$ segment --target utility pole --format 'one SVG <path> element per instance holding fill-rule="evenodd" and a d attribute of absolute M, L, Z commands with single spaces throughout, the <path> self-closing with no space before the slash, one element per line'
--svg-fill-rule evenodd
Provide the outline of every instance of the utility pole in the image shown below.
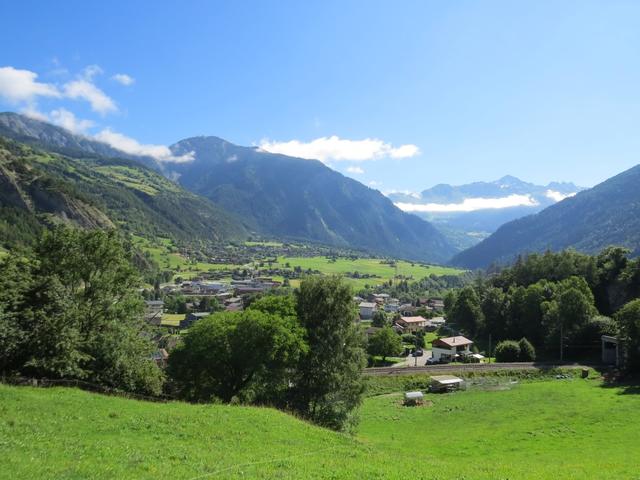
<path fill-rule="evenodd" d="M 560 327 L 560 362 L 563 362 L 563 323 L 561 320 Z"/>
<path fill-rule="evenodd" d="M 489 344 L 488 353 L 489 353 L 488 357 L 488 362 L 491 363 L 491 355 L 492 351 L 491 350 L 491 342 L 492 338 L 490 332 L 489 335 Z"/>

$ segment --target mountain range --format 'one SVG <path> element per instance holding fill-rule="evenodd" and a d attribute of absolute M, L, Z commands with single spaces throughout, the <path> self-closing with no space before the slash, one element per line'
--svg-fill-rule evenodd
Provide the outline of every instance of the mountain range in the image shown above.
<path fill-rule="evenodd" d="M 565 182 L 552 182 L 546 185 L 538 185 L 523 181 L 513 176 L 507 175 L 495 181 L 489 182 L 477 182 L 456 186 L 445 184 L 440 184 L 419 193 L 388 193 L 389 198 L 401 209 L 411 212 L 432 223 L 460 250 L 471 247 L 490 235 L 502 225 L 512 220 L 536 213 L 564 198 L 571 196 L 584 189 L 571 183 Z"/>
<path fill-rule="evenodd" d="M 548 250 L 556 251 L 571 248 L 587 253 L 594 253 L 610 245 L 616 245 L 629 248 L 635 257 L 640 253 L 640 164 L 591 188 L 559 202 L 536 214 L 506 223 L 490 236 L 475 246 L 455 256 L 451 263 L 470 268 L 483 268 L 495 263 L 502 264 L 512 261 L 517 255 Z"/>
<path fill-rule="evenodd" d="M 180 141 L 169 148 L 176 156 L 194 154 L 193 162 L 168 163 L 164 165 L 166 175 L 177 180 L 184 187 L 211 200 L 225 209 L 238 215 L 253 229 L 266 235 L 297 240 L 310 240 L 337 246 L 353 246 L 394 256 L 421 260 L 442 262 L 448 259 L 455 251 L 442 234 L 427 222 L 413 215 L 403 212 L 381 193 L 335 171 L 316 160 L 306 160 L 265 152 L 255 148 L 237 146 L 216 137 L 195 137 Z"/>
<path fill-rule="evenodd" d="M 457 251 L 452 244 L 428 222 L 399 209 L 381 193 L 330 169 L 320 162 L 267 153 L 254 148 L 237 146 L 216 137 L 196 137 L 180 141 L 170 148 L 177 155 L 189 154 L 194 159 L 186 162 L 160 162 L 153 158 L 128 154 L 99 141 L 26 116 L 13 113 L 2 113 L 0 117 L 0 135 L 29 145 L 41 151 L 56 153 L 54 165 L 64 164 L 65 168 L 47 170 L 46 162 L 40 162 L 35 166 L 62 183 L 84 193 L 115 224 L 123 224 L 134 230 L 132 217 L 140 228 L 146 221 L 155 232 L 166 228 L 172 234 L 208 239 L 222 239 L 252 232 L 278 238 L 313 242 L 360 249 L 391 256 L 423 261 L 444 262 Z M 102 191 L 92 197 L 93 188 L 101 183 L 88 173 L 100 174 L 108 186 L 119 189 L 117 197 L 128 196 L 131 203 L 124 205 L 115 201 L 108 206 Z M 34 208 L 33 215 L 53 214 L 59 218 L 71 218 L 69 212 Z M 169 220 L 167 206 L 178 197 L 181 204 L 172 210 L 177 219 Z M 209 231 L 182 228 L 185 223 L 211 226 Z M 36 151 L 24 155 L 41 155 Z M 78 168 L 82 175 L 72 174 Z M 101 170 L 96 165 L 110 167 Z"/>

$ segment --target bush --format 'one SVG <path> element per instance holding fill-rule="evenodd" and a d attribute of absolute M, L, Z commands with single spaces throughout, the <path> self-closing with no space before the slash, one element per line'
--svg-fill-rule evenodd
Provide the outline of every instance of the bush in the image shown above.
<path fill-rule="evenodd" d="M 531 343 L 527 339 L 523 337 L 518 343 L 520 350 L 519 361 L 526 362 L 533 362 L 536 358 L 536 354 L 535 349 Z"/>
<path fill-rule="evenodd" d="M 507 340 L 501 342 L 497 344 L 495 351 L 496 362 L 516 362 L 520 360 L 521 351 L 519 343 L 512 340 Z"/>

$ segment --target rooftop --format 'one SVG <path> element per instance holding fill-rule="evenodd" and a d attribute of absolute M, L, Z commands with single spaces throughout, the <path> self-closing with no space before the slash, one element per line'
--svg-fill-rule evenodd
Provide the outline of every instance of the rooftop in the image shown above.
<path fill-rule="evenodd" d="M 443 338 L 438 339 L 433 342 L 434 345 L 439 344 L 443 344 L 448 347 L 452 347 L 470 345 L 474 343 L 474 342 L 470 340 L 463 336 L 456 336 Z"/>
<path fill-rule="evenodd" d="M 427 320 L 421 316 L 402 316 L 401 318 L 403 322 L 410 323 L 419 323 L 426 322 Z"/>

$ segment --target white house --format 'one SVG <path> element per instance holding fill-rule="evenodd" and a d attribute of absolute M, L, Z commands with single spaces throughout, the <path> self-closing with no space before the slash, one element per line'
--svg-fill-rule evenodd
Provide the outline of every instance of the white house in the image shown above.
<path fill-rule="evenodd" d="M 437 361 L 448 362 L 453 361 L 457 358 L 469 355 L 471 355 L 471 347 L 474 342 L 462 336 L 456 336 L 437 339 L 432 342 L 432 357 Z"/>
<path fill-rule="evenodd" d="M 370 319 L 372 318 L 377 306 L 376 303 L 370 302 L 362 302 L 359 304 L 360 314 L 360 318 L 363 319 Z"/>

